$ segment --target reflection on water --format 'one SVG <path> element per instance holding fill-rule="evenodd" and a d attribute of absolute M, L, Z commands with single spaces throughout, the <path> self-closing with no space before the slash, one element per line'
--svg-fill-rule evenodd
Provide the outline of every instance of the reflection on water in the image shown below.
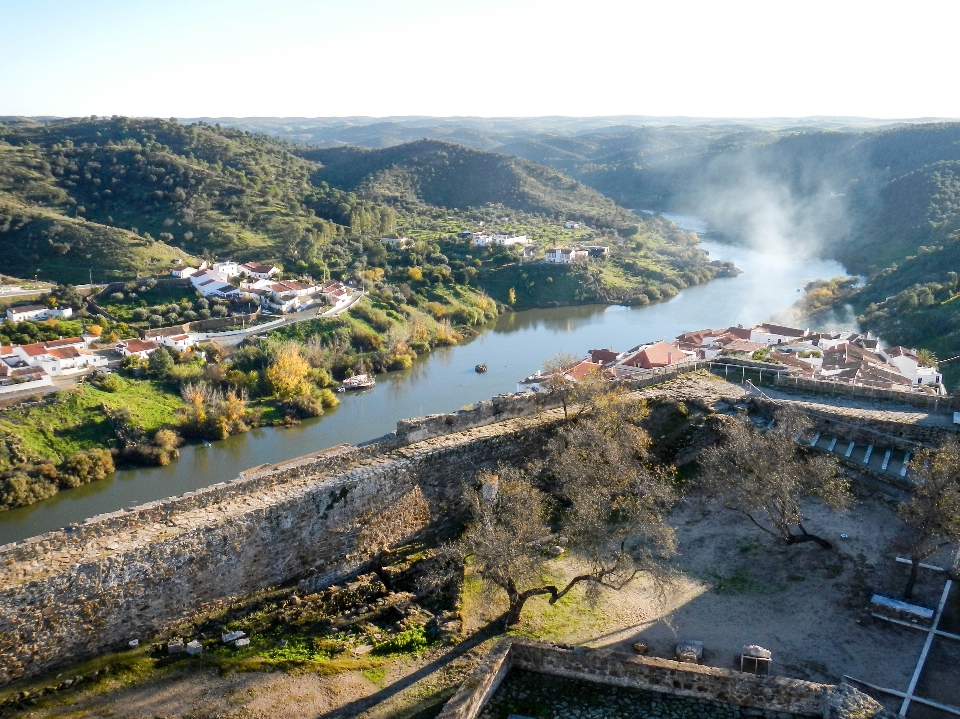
<path fill-rule="evenodd" d="M 499 393 L 515 391 L 518 380 L 536 370 L 546 358 L 561 352 L 583 355 L 590 348 L 628 349 L 642 342 L 673 337 L 686 330 L 756 323 L 791 305 L 797 298 L 796 289 L 811 279 L 835 277 L 844 271 L 838 263 L 821 260 L 793 261 L 740 247 L 703 242 L 712 259 L 733 261 L 744 273 L 683 290 L 668 302 L 642 308 L 583 306 L 524 311 L 501 316 L 476 337 L 456 347 L 440 348 L 416 362 L 410 370 L 381 375 L 373 391 L 341 395 L 342 405 L 321 417 L 292 428 L 262 428 L 215 443 L 212 447 L 190 446 L 181 449 L 181 459 L 169 466 L 119 471 L 110 479 L 63 492 L 31 507 L 0 513 L 0 543 L 18 540 L 102 513 L 166 497 L 235 478 L 243 470 L 264 463 L 277 462 L 338 444 L 363 442 L 394 430 L 398 419 L 454 410 Z M 476 374 L 474 366 L 483 362 L 489 366 L 486 373 Z"/>

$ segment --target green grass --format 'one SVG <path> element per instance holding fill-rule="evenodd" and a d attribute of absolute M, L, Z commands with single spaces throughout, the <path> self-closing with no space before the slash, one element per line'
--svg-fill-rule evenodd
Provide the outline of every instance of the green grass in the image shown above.
<path fill-rule="evenodd" d="M 112 431 L 101 409 L 104 405 L 110 408 L 128 407 L 131 411 L 135 422 L 147 432 L 175 424 L 175 410 L 183 405 L 181 398 L 170 388 L 162 384 L 146 380 L 121 379 L 122 389 L 116 392 L 106 392 L 86 383 L 75 389 L 58 392 L 38 405 L 14 409 L 0 413 L 0 429 L 9 431 L 23 438 L 25 448 L 35 457 L 60 461 L 78 451 L 109 446 L 112 438 Z"/>

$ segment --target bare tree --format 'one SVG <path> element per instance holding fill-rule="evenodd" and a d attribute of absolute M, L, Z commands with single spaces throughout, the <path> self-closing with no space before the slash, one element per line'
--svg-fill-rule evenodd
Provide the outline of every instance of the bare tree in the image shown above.
<path fill-rule="evenodd" d="M 904 594 L 904 598 L 911 598 L 918 574 L 919 563 L 952 542 L 960 542 L 960 441 L 954 438 L 945 442 L 937 449 L 925 449 L 919 452 L 912 462 L 914 487 L 912 499 L 899 507 L 900 515 L 913 531 L 909 554 L 912 564 Z"/>
<path fill-rule="evenodd" d="M 530 465 L 530 474 L 538 473 L 548 492 L 535 486 L 526 472 L 502 467 L 497 476 L 486 475 L 479 488 L 468 493 L 473 519 L 458 548 L 485 581 L 505 591 L 509 604 L 506 618 L 508 625 L 518 623 L 526 600 L 536 595 L 549 595 L 552 604 L 583 582 L 594 597 L 602 586 L 619 591 L 642 572 L 660 580 L 668 571 L 664 560 L 675 551 L 675 536 L 665 517 L 674 498 L 669 482 L 670 472 L 648 462 L 649 437 L 638 425 L 646 409 L 611 395 L 597 401 L 592 412 L 580 416 L 551 442 L 548 461 Z M 551 556 L 547 549 L 558 541 L 553 529 L 566 538 L 568 549 L 584 570 L 560 587 L 541 580 Z"/>
<path fill-rule="evenodd" d="M 568 404 L 574 382 L 566 377 L 566 371 L 579 362 L 578 356 L 565 353 L 559 353 L 546 360 L 541 367 L 541 373 L 546 377 L 540 384 L 541 391 L 546 392 L 549 397 L 560 401 L 564 410 L 564 416 L 568 418 Z"/>
<path fill-rule="evenodd" d="M 699 484 L 706 501 L 743 514 L 762 530 L 787 544 L 795 544 L 812 541 L 827 549 L 834 548 L 829 541 L 807 531 L 801 505 L 804 498 L 817 496 L 829 506 L 838 509 L 844 508 L 850 500 L 849 483 L 838 471 L 835 461 L 824 455 L 815 454 L 795 441 L 809 425 L 809 420 L 794 410 L 781 410 L 776 414 L 774 426 L 763 432 L 744 421 L 730 420 L 724 425 L 720 442 L 704 451 L 700 460 L 702 471 Z"/>

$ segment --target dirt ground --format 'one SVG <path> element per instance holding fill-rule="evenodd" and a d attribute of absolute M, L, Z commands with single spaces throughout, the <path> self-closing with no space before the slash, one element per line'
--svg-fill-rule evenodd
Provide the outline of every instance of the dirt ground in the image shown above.
<path fill-rule="evenodd" d="M 539 597 L 528 604 L 521 633 L 551 641 L 631 651 L 634 642 L 645 641 L 652 656 L 671 657 L 679 639 L 703 640 L 705 664 L 735 669 L 742 644 L 757 643 L 773 651 L 773 674 L 832 683 L 847 675 L 878 685 L 906 689 L 926 634 L 868 618 L 867 606 L 872 592 L 899 598 L 907 568 L 894 562 L 900 528 L 893 502 L 878 492 L 865 492 L 851 511 L 837 514 L 811 502 L 806 527 L 837 545 L 833 552 L 811 543 L 785 547 L 760 531 L 743 516 L 688 504 L 674 512 L 680 551 L 676 561 L 677 575 L 660 594 L 640 581 L 620 592 L 603 591 L 597 603 L 588 602 L 579 589 L 552 607 Z M 477 581 L 467 578 L 463 598 L 464 638 L 459 645 L 432 648 L 419 656 L 393 660 L 373 669 L 329 675 L 247 672 L 221 676 L 211 671 L 173 672 L 132 685 L 114 684 L 75 692 L 24 716 L 132 719 L 240 717 L 253 719 L 280 716 L 296 719 L 347 717 L 396 719 L 432 717 L 497 638 L 485 625 L 505 608 L 500 597 L 482 592 Z M 926 697 L 960 705 L 960 643 L 937 639 L 921 687 Z M 944 576 L 922 571 L 913 602 L 935 608 L 943 588 Z M 960 588 L 956 590 L 947 619 L 955 632 L 960 621 Z M 555 580 L 577 570 L 572 562 L 562 559 L 552 563 Z M 920 708 L 911 710 L 910 719 L 935 719 L 946 714 Z M 877 696 L 893 709 L 899 709 L 899 700 Z"/>

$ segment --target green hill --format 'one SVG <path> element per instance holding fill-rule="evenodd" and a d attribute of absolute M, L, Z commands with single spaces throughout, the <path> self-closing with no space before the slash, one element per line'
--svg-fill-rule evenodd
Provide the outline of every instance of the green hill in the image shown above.
<path fill-rule="evenodd" d="M 374 151 L 350 147 L 319 150 L 265 135 L 203 123 L 184 125 L 172 120 L 113 118 L 0 123 L 0 248 L 9 259 L 4 269 L 10 274 L 76 283 L 86 281 L 91 270 L 96 282 L 165 272 L 174 258 L 230 258 L 282 264 L 285 271 L 371 282 L 389 298 L 427 297 L 443 283 L 487 289 L 499 300 L 525 306 L 593 301 L 653 301 L 732 269 L 714 264 L 697 246 L 697 238 L 655 218 L 642 220 L 599 193 L 553 169 L 529 161 L 437 141 L 419 141 Z M 518 248 L 479 251 L 455 236 L 461 230 L 475 228 L 481 222 L 487 229 L 526 233 L 539 253 L 551 245 L 598 241 L 613 249 L 610 257 L 592 262 L 590 268 L 538 281 L 512 267 L 520 260 Z M 388 253 L 377 238 L 400 231 L 418 241 L 409 253 Z M 565 230 L 568 218 L 588 223 L 589 229 Z"/>
<path fill-rule="evenodd" d="M 576 219 L 602 228 L 616 228 L 638 224 L 637 218 L 599 193 L 553 169 L 511 156 L 487 152 L 436 140 L 421 140 L 383 149 L 366 149 L 355 147 L 309 150 L 299 154 L 322 164 L 315 177 L 334 186 L 354 191 L 375 200 L 400 203 L 406 206 L 431 205 L 446 208 L 479 207 L 491 203 L 532 214 L 538 214 L 558 219 Z"/>

